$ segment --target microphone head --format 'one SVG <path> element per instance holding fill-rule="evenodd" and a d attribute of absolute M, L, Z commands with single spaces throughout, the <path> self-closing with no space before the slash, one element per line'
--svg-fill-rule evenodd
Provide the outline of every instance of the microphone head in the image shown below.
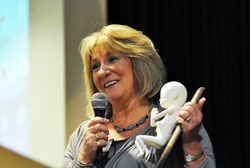
<path fill-rule="evenodd" d="M 107 96 L 103 93 L 98 92 L 94 94 L 91 99 L 91 102 L 93 109 L 100 109 L 100 110 L 102 109 L 106 109 L 107 105 L 108 105 L 108 101 Z"/>

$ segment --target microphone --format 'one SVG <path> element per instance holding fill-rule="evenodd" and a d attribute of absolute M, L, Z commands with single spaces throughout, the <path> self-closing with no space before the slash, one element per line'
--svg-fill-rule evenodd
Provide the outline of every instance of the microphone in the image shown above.
<path fill-rule="evenodd" d="M 108 104 L 108 100 L 106 95 L 103 93 L 98 92 L 96 93 L 92 96 L 91 103 L 94 110 L 95 116 L 98 117 L 105 117 L 105 111 Z M 101 151 L 105 152 L 109 151 L 110 148 L 113 141 L 112 139 L 110 140 L 109 140 L 107 145 L 101 149 L 103 150 Z"/>
<path fill-rule="evenodd" d="M 105 111 L 108 104 L 108 100 L 106 95 L 102 93 L 98 92 L 94 94 L 91 99 L 91 104 L 94 111 L 96 117 L 105 117 Z M 103 148 L 98 148 L 95 162 L 94 162 L 96 167 L 99 168 L 103 168 L 105 165 L 107 161 L 107 151 L 109 150 L 105 149 L 108 147 L 101 147 Z"/>
<path fill-rule="evenodd" d="M 108 100 L 106 95 L 103 93 L 98 92 L 94 94 L 91 99 L 91 103 L 94 110 L 95 116 L 98 117 L 104 117 L 105 115 L 105 111 L 108 104 Z"/>

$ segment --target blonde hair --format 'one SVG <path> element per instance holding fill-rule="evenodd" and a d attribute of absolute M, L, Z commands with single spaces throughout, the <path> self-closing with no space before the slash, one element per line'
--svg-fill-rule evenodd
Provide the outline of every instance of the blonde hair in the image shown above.
<path fill-rule="evenodd" d="M 97 46 L 104 49 L 109 53 L 113 53 L 120 56 L 129 57 L 131 61 L 134 78 L 134 83 L 135 87 L 138 92 L 138 96 L 142 98 L 144 97 L 149 99 L 156 95 L 159 91 L 162 85 L 164 84 L 166 75 L 165 68 L 160 57 L 157 52 L 151 40 L 140 31 L 138 31 L 128 26 L 124 25 L 113 24 L 111 25 L 105 26 L 99 31 L 91 34 L 82 40 L 80 47 L 80 51 L 84 65 L 84 74 L 86 86 L 89 94 L 87 95 L 92 96 L 96 92 L 98 92 L 93 82 L 92 78 L 91 63 L 90 65 L 91 56 L 94 52 L 95 47 Z"/>

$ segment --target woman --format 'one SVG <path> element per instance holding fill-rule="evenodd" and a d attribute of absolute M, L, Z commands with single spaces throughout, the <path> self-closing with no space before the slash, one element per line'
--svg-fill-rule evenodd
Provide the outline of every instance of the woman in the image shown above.
<path fill-rule="evenodd" d="M 151 135 L 155 135 L 155 128 L 151 128 L 149 122 L 150 114 L 152 107 L 157 107 L 161 111 L 160 107 L 154 98 L 165 82 L 166 75 L 164 66 L 160 57 L 156 51 L 153 44 L 150 39 L 141 32 L 124 25 L 109 25 L 104 27 L 99 31 L 91 34 L 82 40 L 81 47 L 81 53 L 84 64 L 84 72 L 86 84 L 90 97 L 97 92 L 106 93 L 109 103 L 106 113 L 107 119 L 99 117 L 95 117 L 88 121 L 82 123 L 72 135 L 64 155 L 61 167 L 94 167 L 94 166 L 119 168 L 136 167 L 154 167 L 157 163 L 162 151 L 149 147 L 150 155 L 141 155 L 135 144 L 135 137 L 140 134 Z M 202 114 L 201 110 L 206 98 L 201 98 L 198 103 L 186 103 L 179 112 L 176 120 L 177 124 L 181 123 L 183 133 L 165 162 L 164 167 L 215 167 L 215 161 L 211 143 L 207 134 L 204 128 L 201 124 L 202 120 Z M 112 138 L 113 142 L 110 149 L 106 154 L 100 158 L 97 156 L 100 154 L 99 149 L 107 144 Z M 191 161 L 183 158 L 192 154 Z M 99 165 L 102 161 L 103 165 Z"/>

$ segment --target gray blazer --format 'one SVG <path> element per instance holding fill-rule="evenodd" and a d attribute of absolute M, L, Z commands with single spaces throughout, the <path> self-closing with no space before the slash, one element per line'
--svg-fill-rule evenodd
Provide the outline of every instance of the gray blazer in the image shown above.
<path fill-rule="evenodd" d="M 150 125 L 148 124 L 145 128 L 140 131 L 135 135 L 127 140 L 122 146 L 115 154 L 114 156 L 110 158 L 105 167 L 106 168 L 154 168 L 158 161 L 156 156 L 159 151 L 152 147 L 149 147 L 151 154 L 147 156 L 143 155 L 140 155 L 139 149 L 135 146 L 135 137 L 138 135 L 149 135 L 151 131 L 150 130 Z M 63 157 L 60 168 L 77 168 L 74 163 L 77 159 L 78 155 L 80 151 L 84 129 L 86 122 L 83 122 L 74 132 L 71 136 Z M 206 157 L 196 168 L 215 168 L 215 160 L 212 145 L 208 135 L 203 125 L 202 125 L 199 131 L 201 138 L 201 145 L 203 150 Z M 188 168 L 185 164 L 183 167 Z"/>

